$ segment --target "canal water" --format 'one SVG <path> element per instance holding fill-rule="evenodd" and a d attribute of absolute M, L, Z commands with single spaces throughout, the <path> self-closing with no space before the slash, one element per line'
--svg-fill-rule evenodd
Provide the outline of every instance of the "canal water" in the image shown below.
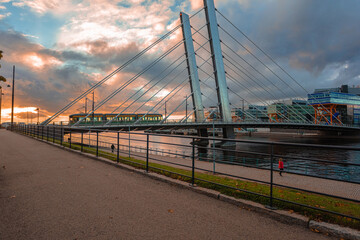
<path fill-rule="evenodd" d="M 323 149 L 307 147 L 287 146 L 274 145 L 272 153 L 276 156 L 273 161 L 273 167 L 277 170 L 277 162 L 280 155 L 284 159 L 285 171 L 290 172 L 333 179 L 355 182 L 360 182 L 360 166 L 351 165 L 351 163 L 360 164 L 360 151 L 328 149 Z M 241 165 L 260 168 L 270 168 L 270 157 L 262 154 L 270 154 L 271 150 L 270 145 L 253 143 L 237 143 L 235 148 L 229 151 L 225 150 L 212 150 L 211 143 L 207 147 L 211 149 L 197 151 L 198 158 L 204 161 L 209 161 L 224 162 L 228 164 Z M 245 140 L 308 144 L 333 145 L 339 146 L 360 147 L 360 138 L 332 137 L 327 137 L 315 135 L 303 135 L 279 133 L 253 133 L 252 136 L 237 135 L 237 139 Z M 180 157 L 190 157 L 192 152 L 192 139 L 187 138 L 164 136 L 150 136 L 150 154 L 166 155 Z M 130 137 L 128 133 L 121 133 L 119 143 L 121 152 L 128 152 L 130 147 L 130 152 L 146 152 L 146 136 L 134 134 L 131 132 Z M 116 133 L 100 133 L 99 138 L 99 145 L 103 148 L 110 148 L 111 144 L 117 145 L 117 137 Z M 96 135 L 94 134 L 84 134 L 83 144 L 88 144 L 92 146 L 96 145 Z M 80 135 L 73 136 L 73 141 L 80 142 Z M 313 161 L 307 160 L 307 158 L 322 160 L 329 162 Z M 183 146 L 172 145 L 170 144 L 177 144 Z"/>

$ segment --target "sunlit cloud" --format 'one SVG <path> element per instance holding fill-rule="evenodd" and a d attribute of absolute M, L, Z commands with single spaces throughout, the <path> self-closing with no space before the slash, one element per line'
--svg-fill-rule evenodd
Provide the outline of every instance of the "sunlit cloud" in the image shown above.
<path fill-rule="evenodd" d="M 156 97 L 161 98 L 162 98 L 166 96 L 171 92 L 165 89 L 162 90 L 156 95 Z"/>
<path fill-rule="evenodd" d="M 14 107 L 14 114 L 30 112 L 28 113 L 37 113 L 37 108 L 35 107 Z M 10 108 L 6 108 L 1 110 L 2 116 L 2 117 L 7 118 L 11 117 L 11 115 L 12 109 Z"/>
<path fill-rule="evenodd" d="M 16 7 L 27 7 L 34 11 L 35 12 L 42 15 L 47 13 L 50 12 L 54 14 L 61 14 L 65 13 L 69 11 L 74 7 L 76 6 L 76 4 L 72 4 L 72 0 L 13 0 L 12 5 Z"/>
<path fill-rule="evenodd" d="M 25 55 L 23 58 L 24 63 L 32 68 L 36 69 L 40 69 L 44 67 L 46 65 L 61 65 L 62 63 L 61 61 L 53 57 L 43 55 L 43 56 L 35 54 L 36 53 L 32 53 L 28 55 Z"/>

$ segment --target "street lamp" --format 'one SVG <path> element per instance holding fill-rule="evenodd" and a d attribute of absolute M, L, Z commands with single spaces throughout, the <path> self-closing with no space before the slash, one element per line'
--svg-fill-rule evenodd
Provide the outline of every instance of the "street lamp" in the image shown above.
<path fill-rule="evenodd" d="M 166 123 L 167 110 L 166 103 L 167 105 L 167 99 L 165 102 L 164 108 L 165 106 L 165 121 Z"/>
<path fill-rule="evenodd" d="M 2 100 L 2 95 L 4 95 L 2 92 L 2 88 L 0 85 L 0 128 L 1 126 L 1 114 Z"/>
<path fill-rule="evenodd" d="M 39 124 L 39 113 L 40 109 L 39 108 L 35 109 L 37 110 L 37 124 Z"/>
<path fill-rule="evenodd" d="M 4 94 L 2 91 L 2 86 L 0 86 L 0 127 L 2 122 L 1 119 L 1 113 L 2 109 L 1 111 L 2 107 L 2 97 Z M 7 87 L 10 87 L 10 85 L 7 85 Z"/>
<path fill-rule="evenodd" d="M 11 116 L 11 131 L 13 131 L 13 121 L 14 105 L 14 96 L 15 80 L 15 64 L 13 67 L 13 78 L 12 93 L 12 101 Z"/>

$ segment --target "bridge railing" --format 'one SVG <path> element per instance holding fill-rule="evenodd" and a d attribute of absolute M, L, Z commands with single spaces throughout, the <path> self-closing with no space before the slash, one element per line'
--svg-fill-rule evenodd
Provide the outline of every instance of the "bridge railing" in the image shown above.
<path fill-rule="evenodd" d="M 107 131 L 96 129 L 73 129 L 62 126 L 16 125 L 14 131 L 45 141 L 65 147 L 107 158 L 114 161 L 128 164 L 150 171 L 156 172 L 187 181 L 191 184 L 212 188 L 231 195 L 260 202 L 271 207 L 294 209 L 300 212 L 314 211 L 329 215 L 332 221 L 349 221 L 355 224 L 360 224 L 359 211 L 360 196 L 357 190 L 360 186 L 360 148 L 356 147 L 320 145 L 247 140 L 239 139 L 226 139 L 214 137 L 207 138 L 195 136 L 183 136 L 167 134 L 160 134 L 135 131 Z M 284 177 L 279 176 L 278 162 L 280 158 L 284 159 Z M 355 212 L 344 210 L 344 206 L 350 206 Z M 331 203 L 326 206 L 325 202 Z"/>

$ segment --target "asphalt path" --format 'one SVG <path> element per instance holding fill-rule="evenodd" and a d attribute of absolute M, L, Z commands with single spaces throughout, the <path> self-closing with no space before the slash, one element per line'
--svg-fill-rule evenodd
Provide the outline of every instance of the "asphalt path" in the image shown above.
<path fill-rule="evenodd" d="M 167 184 L 127 170 L 121 169 L 90 159 L 6 130 L 0 130 L 0 239 L 328 239 L 328 237 L 311 231 L 303 227 L 281 223 L 266 216 L 181 188 Z"/>

